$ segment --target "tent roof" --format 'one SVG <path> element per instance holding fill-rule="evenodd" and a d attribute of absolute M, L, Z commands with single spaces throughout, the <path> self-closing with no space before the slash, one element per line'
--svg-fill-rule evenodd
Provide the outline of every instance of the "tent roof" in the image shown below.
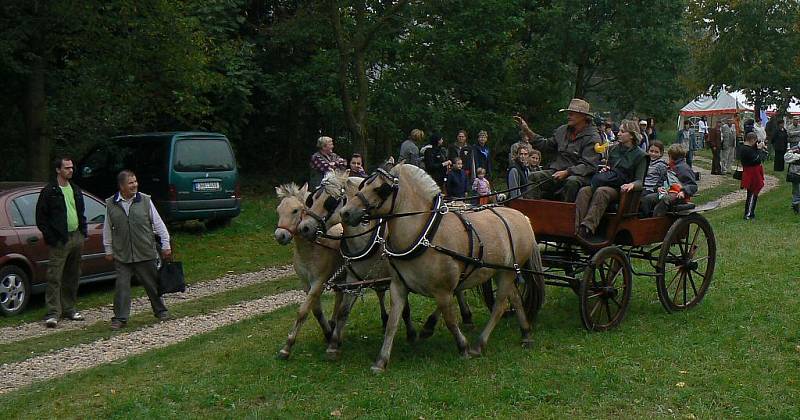
<path fill-rule="evenodd" d="M 680 110 L 680 115 L 685 116 L 702 116 L 726 114 L 732 114 L 744 111 L 752 111 L 752 108 L 747 107 L 735 98 L 729 93 L 722 88 L 716 97 L 708 96 L 702 96 L 697 99 L 690 102 Z"/>

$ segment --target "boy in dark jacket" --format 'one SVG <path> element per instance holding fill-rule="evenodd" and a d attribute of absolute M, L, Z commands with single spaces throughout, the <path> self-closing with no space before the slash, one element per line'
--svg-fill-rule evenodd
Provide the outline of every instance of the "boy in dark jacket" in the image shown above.
<path fill-rule="evenodd" d="M 685 147 L 680 144 L 673 144 L 668 148 L 669 162 L 666 178 L 661 180 L 662 187 L 659 187 L 657 192 L 649 194 L 642 198 L 641 206 L 643 214 L 649 214 L 651 210 L 654 216 L 663 216 L 676 205 L 689 202 L 691 197 L 697 192 L 698 188 L 692 169 L 686 162 L 685 158 L 687 151 Z"/>
<path fill-rule="evenodd" d="M 461 158 L 456 157 L 452 159 L 452 167 L 446 178 L 446 187 L 447 195 L 452 198 L 466 198 L 467 182 L 466 175 L 462 169 L 463 165 Z"/>

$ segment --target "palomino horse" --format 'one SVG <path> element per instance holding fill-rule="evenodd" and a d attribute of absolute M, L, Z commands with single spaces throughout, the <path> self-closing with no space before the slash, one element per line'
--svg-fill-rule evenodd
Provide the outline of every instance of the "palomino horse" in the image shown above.
<path fill-rule="evenodd" d="M 400 315 L 410 290 L 435 300 L 448 328 L 454 336 L 459 352 L 465 357 L 481 354 L 493 329 L 505 312 L 509 300 L 514 308 L 521 328 L 523 346 L 528 347 L 532 344 L 530 325 L 515 283 L 517 274 L 514 270 L 526 267 L 536 273 L 538 293 L 543 293 L 542 266 L 541 259 L 529 218 L 514 209 L 499 207 L 483 211 L 465 212 L 461 215 L 446 211 L 441 201 L 441 191 L 432 178 L 414 165 L 399 164 L 389 172 L 379 170 L 363 182 L 356 200 L 349 200 L 340 211 L 342 220 L 351 225 L 357 225 L 367 216 L 388 218 L 386 247 L 393 270 L 390 291 L 392 304 L 383 344 L 378 358 L 372 368 L 373 372 L 382 372 L 388 363 Z M 451 306 L 451 298 L 456 291 L 473 288 L 493 278 L 497 283 L 497 293 L 491 316 L 474 347 L 470 348 L 466 338 L 460 330 Z M 474 255 L 474 238 L 481 244 L 479 255 Z"/>
<path fill-rule="evenodd" d="M 343 237 L 340 249 L 348 266 L 346 283 L 387 278 L 391 276 L 388 264 L 382 254 L 383 248 L 381 242 L 385 226 L 378 226 L 379 221 L 373 220 L 366 225 L 362 224 L 352 227 L 347 225 L 343 226 Z M 344 203 L 354 199 L 363 178 L 347 176 L 347 172 L 329 172 L 323 180 L 319 189 L 311 194 L 306 202 L 307 212 L 298 226 L 299 233 L 307 240 L 312 241 L 317 238 L 324 228 L 326 231 L 340 222 L 339 210 Z M 334 306 L 339 309 L 335 312 L 335 328 L 327 351 L 329 358 L 337 358 L 344 328 L 357 295 L 344 293 L 342 303 Z M 472 315 L 462 292 L 458 292 L 457 297 L 465 325 L 472 325 Z M 403 311 L 403 318 L 405 322 L 408 342 L 414 342 L 416 335 L 410 316 L 410 307 L 406 305 Z M 438 309 L 429 317 L 424 326 L 420 337 L 425 338 L 431 336 L 438 321 Z M 388 318 L 384 301 L 385 289 L 376 289 L 380 304 L 382 321 L 385 329 Z"/>
<path fill-rule="evenodd" d="M 308 241 L 298 236 L 295 241 L 291 240 L 296 237 L 297 227 L 301 220 L 305 211 L 304 204 L 309 194 L 307 184 L 301 188 L 293 183 L 276 187 L 277 196 L 281 201 L 277 208 L 278 224 L 274 234 L 276 241 L 282 245 L 294 243 L 293 262 L 296 273 L 304 282 L 304 288 L 307 294 L 307 298 L 301 305 L 294 325 L 288 336 L 286 344 L 278 353 L 278 358 L 285 359 L 289 357 L 299 331 L 307 317 L 308 311 L 312 310 L 321 327 L 326 340 L 330 340 L 332 333 L 332 329 L 325 317 L 321 307 L 320 296 L 323 291 L 326 281 L 332 277 L 343 262 L 339 249 L 339 241 L 324 239 Z M 340 234 L 342 230 L 340 225 L 331 230 L 331 234 Z"/>
<path fill-rule="evenodd" d="M 371 221 L 368 225 L 344 226 L 340 243 L 340 251 L 344 259 L 346 278 L 342 284 L 352 283 L 390 278 L 389 268 L 382 256 L 382 246 L 379 242 L 384 226 L 379 226 L 377 221 Z M 320 187 L 309 195 L 305 203 L 306 211 L 298 226 L 298 233 L 308 241 L 314 241 L 325 231 L 329 231 L 331 227 L 340 224 L 338 209 L 346 199 L 345 193 L 348 183 L 347 171 L 329 172 L 322 181 Z M 354 293 L 338 293 L 333 316 L 335 325 L 326 353 L 329 359 L 338 359 L 347 318 L 358 295 Z M 410 307 L 406 305 L 403 312 L 408 342 L 416 341 L 417 333 L 411 320 Z M 384 328 L 388 319 L 385 303 L 386 289 L 375 289 L 380 304 L 381 316 Z M 355 178 L 349 188 L 354 195 L 362 178 Z"/>

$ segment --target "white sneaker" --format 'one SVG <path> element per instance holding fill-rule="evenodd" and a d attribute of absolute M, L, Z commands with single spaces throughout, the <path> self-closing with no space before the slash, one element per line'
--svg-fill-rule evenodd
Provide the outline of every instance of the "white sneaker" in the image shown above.
<path fill-rule="evenodd" d="M 54 317 L 49 317 L 45 320 L 45 324 L 47 328 L 54 328 L 57 326 L 58 322 L 58 320 Z"/>

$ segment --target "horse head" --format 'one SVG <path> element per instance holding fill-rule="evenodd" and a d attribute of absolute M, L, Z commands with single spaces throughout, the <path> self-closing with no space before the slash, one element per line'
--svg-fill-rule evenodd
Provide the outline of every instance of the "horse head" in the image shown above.
<path fill-rule="evenodd" d="M 277 207 L 278 221 L 274 236 L 277 242 L 282 245 L 288 245 L 296 233 L 299 224 L 305 211 L 304 202 L 309 195 L 308 190 L 308 184 L 304 184 L 302 188 L 293 183 L 276 186 L 276 192 L 278 197 L 281 201 Z"/>
<path fill-rule="evenodd" d="M 298 230 L 301 235 L 308 240 L 313 240 L 321 234 L 326 232 L 335 225 L 341 223 L 341 219 L 338 211 L 347 201 L 347 197 L 345 192 L 348 181 L 348 171 L 339 171 L 335 172 L 328 172 L 318 188 L 309 194 L 305 202 L 306 211 L 298 226 Z"/>
<path fill-rule="evenodd" d="M 360 183 L 358 190 L 354 195 L 354 199 L 348 200 L 346 204 L 341 208 L 340 212 L 342 221 L 352 226 L 356 226 L 360 223 L 368 216 L 377 216 L 389 214 L 393 211 L 394 205 L 399 187 L 399 181 L 397 177 L 394 173 L 396 169 L 403 165 L 396 165 L 391 172 L 381 168 L 378 169 Z"/>

